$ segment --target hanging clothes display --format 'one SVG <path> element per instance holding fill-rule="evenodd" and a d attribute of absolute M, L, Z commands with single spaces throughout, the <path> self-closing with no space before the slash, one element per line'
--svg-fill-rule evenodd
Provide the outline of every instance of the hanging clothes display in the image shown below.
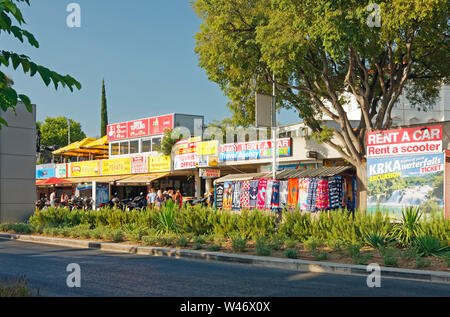
<path fill-rule="evenodd" d="M 240 210 L 241 194 L 241 182 L 239 181 L 235 181 L 237 182 L 233 182 L 233 192 L 232 209 L 235 210 Z"/>
<path fill-rule="evenodd" d="M 260 179 L 258 186 L 258 193 L 257 208 L 260 209 L 264 209 L 265 205 L 265 200 L 267 184 L 267 180 L 265 179 Z"/>
<path fill-rule="evenodd" d="M 240 201 L 241 208 L 245 208 L 246 209 L 250 207 L 250 200 L 249 196 L 250 192 L 250 181 L 243 181 L 241 185 L 241 203 Z"/>
<path fill-rule="evenodd" d="M 251 180 L 250 183 L 249 196 L 249 200 L 250 208 L 256 208 L 257 206 L 258 194 L 258 190 L 259 180 Z"/>
<path fill-rule="evenodd" d="M 329 209 L 330 204 L 329 203 L 329 194 L 328 179 L 326 178 L 319 178 L 318 181 L 317 189 L 316 204 L 316 209 L 321 210 L 325 210 Z"/>
<path fill-rule="evenodd" d="M 334 176 L 328 178 L 329 193 L 330 209 L 338 209 L 342 207 L 341 200 L 342 202 L 342 193 L 343 189 L 342 178 L 341 176 Z"/>
<path fill-rule="evenodd" d="M 229 182 L 224 182 L 224 186 L 223 203 L 223 209 L 224 209 L 228 210 L 232 208 L 232 184 L 233 186 L 232 182 L 231 182 L 227 181 Z"/>
<path fill-rule="evenodd" d="M 280 209 L 283 210 L 285 209 L 287 205 L 288 193 L 288 187 L 289 183 L 288 180 L 282 180 L 280 181 L 279 194 L 279 201 Z"/>
<path fill-rule="evenodd" d="M 298 201 L 299 209 L 302 210 L 306 210 L 307 206 L 308 190 L 309 182 L 309 178 L 302 178 L 300 179 L 299 180 L 299 196 Z"/>
<path fill-rule="evenodd" d="M 280 195 L 279 196 L 280 181 L 276 180 L 273 180 L 272 191 L 272 210 L 274 211 L 278 211 L 280 207 L 279 201 Z"/>
<path fill-rule="evenodd" d="M 292 210 L 296 208 L 298 204 L 298 179 L 296 178 L 291 178 L 290 180 L 289 178 L 288 193 L 288 206 L 290 210 Z"/>
<path fill-rule="evenodd" d="M 269 180 L 267 180 L 266 194 L 265 199 L 265 204 L 264 208 L 270 210 L 271 210 L 272 192 L 273 184 L 273 180 L 271 179 Z"/>
<path fill-rule="evenodd" d="M 215 203 L 216 209 L 222 209 L 223 207 L 223 199 L 224 189 L 224 185 L 223 183 L 219 183 L 216 185 L 215 196 Z"/>
<path fill-rule="evenodd" d="M 316 204 L 317 186 L 318 180 L 315 178 L 310 178 L 309 180 L 308 193 L 306 210 L 311 212 L 315 212 L 316 210 Z"/>

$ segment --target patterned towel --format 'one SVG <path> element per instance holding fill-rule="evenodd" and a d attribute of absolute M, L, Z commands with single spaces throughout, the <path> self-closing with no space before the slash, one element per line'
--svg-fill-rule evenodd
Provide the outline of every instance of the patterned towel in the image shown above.
<path fill-rule="evenodd" d="M 299 197 L 298 201 L 299 209 L 302 210 L 306 210 L 307 205 L 308 191 L 309 183 L 309 179 L 307 178 L 303 178 L 299 179 Z"/>
<path fill-rule="evenodd" d="M 280 181 L 276 180 L 273 181 L 272 192 L 272 210 L 277 211 L 279 210 L 279 205 L 280 207 L 279 201 L 280 197 L 279 192 L 280 185 Z"/>
<path fill-rule="evenodd" d="M 232 201 L 233 183 L 231 182 L 224 182 L 224 186 L 223 203 L 223 209 L 228 210 L 230 210 L 232 207 Z"/>
<path fill-rule="evenodd" d="M 241 185 L 241 208 L 249 208 L 250 206 L 250 200 L 249 196 L 250 192 L 250 181 L 243 181 Z"/>
<path fill-rule="evenodd" d="M 288 186 L 289 184 L 288 180 L 283 180 L 281 181 L 280 182 L 280 190 L 279 188 L 280 196 L 279 201 L 281 211 L 285 209 L 287 205 L 288 195 Z"/>
<path fill-rule="evenodd" d="M 325 210 L 329 209 L 330 205 L 329 198 L 329 192 L 328 179 L 324 178 L 320 178 L 318 181 L 317 192 L 316 204 L 316 208 L 320 210 Z"/>
<path fill-rule="evenodd" d="M 270 210 L 271 210 L 272 191 L 273 187 L 273 180 L 271 179 L 267 181 L 266 193 L 265 200 L 265 204 L 264 208 Z"/>
<path fill-rule="evenodd" d="M 251 180 L 250 183 L 249 197 L 250 201 L 250 208 L 256 208 L 257 206 L 258 194 L 258 190 L 259 180 Z"/>
<path fill-rule="evenodd" d="M 216 209 L 222 209 L 223 207 L 223 200 L 224 188 L 224 184 L 222 183 L 218 183 L 216 186 L 216 195 L 215 199 Z"/>
<path fill-rule="evenodd" d="M 296 178 L 292 179 L 289 179 L 288 196 L 288 206 L 290 210 L 291 210 L 295 209 L 298 204 L 298 179 Z"/>
<path fill-rule="evenodd" d="M 241 191 L 241 182 L 239 181 L 235 181 L 237 182 L 233 182 L 233 192 L 232 209 L 235 210 L 240 210 Z"/>
<path fill-rule="evenodd" d="M 260 179 L 258 186 L 258 193 L 257 208 L 260 209 L 264 209 L 265 205 L 265 200 L 267 184 L 267 180 L 265 179 Z"/>

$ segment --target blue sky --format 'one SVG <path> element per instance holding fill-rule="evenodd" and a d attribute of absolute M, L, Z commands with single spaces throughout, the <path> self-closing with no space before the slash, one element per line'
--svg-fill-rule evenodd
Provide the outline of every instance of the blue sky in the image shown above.
<path fill-rule="evenodd" d="M 2 70 L 12 77 L 15 83 L 14 87 L 18 92 L 27 94 L 37 106 L 37 120 L 42 121 L 48 116 L 67 116 L 79 122 L 88 136 L 97 137 L 100 133 L 101 82 L 105 77 L 109 123 L 113 123 L 170 113 L 183 113 L 205 115 L 205 123 L 231 116 L 226 105 L 227 99 L 216 84 L 209 81 L 204 70 L 198 66 L 198 59 L 194 52 L 195 42 L 193 37 L 198 30 L 201 22 L 193 10 L 188 0 L 131 0 L 127 1 L 109 0 L 31 0 L 31 7 L 21 6 L 27 24 L 24 28 L 32 32 L 40 43 L 40 48 L 36 49 L 5 34 L 1 34 L 2 49 L 14 51 L 28 55 L 35 62 L 63 74 L 70 74 L 83 84 L 82 90 L 71 93 L 68 89 L 59 88 L 56 92 L 53 86 L 46 87 L 38 74 L 33 77 L 23 75 L 20 66 L 16 72 L 11 68 Z M 67 4 L 77 2 L 81 8 L 81 28 L 68 28 L 65 20 L 69 14 L 66 10 Z M 300 121 L 294 111 L 282 110 L 277 119 L 284 125 Z"/>

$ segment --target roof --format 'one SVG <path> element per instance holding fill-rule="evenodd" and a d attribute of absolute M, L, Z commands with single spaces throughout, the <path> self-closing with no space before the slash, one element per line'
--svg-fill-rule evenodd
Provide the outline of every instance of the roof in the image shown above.
<path fill-rule="evenodd" d="M 75 184 L 82 183 L 90 183 L 94 181 L 99 182 L 103 182 L 107 183 L 114 182 L 121 179 L 125 177 L 126 176 L 95 176 L 91 177 L 86 177 L 70 178 L 66 179 L 71 183 Z"/>
<path fill-rule="evenodd" d="M 328 177 L 337 175 L 347 171 L 353 168 L 350 166 L 340 166 L 336 167 L 326 167 L 303 169 L 286 169 L 282 171 L 276 173 L 276 179 L 302 178 L 317 177 Z M 227 181 L 236 181 L 249 180 L 263 178 L 272 178 L 272 173 L 254 173 L 232 174 L 227 175 L 220 178 L 216 179 L 214 183 L 217 183 Z"/>
<path fill-rule="evenodd" d="M 128 176 L 118 181 L 117 180 L 117 184 L 122 184 L 141 183 L 150 183 L 155 180 L 166 176 L 170 174 L 171 173 L 147 173 L 145 174 L 140 174 Z"/>

